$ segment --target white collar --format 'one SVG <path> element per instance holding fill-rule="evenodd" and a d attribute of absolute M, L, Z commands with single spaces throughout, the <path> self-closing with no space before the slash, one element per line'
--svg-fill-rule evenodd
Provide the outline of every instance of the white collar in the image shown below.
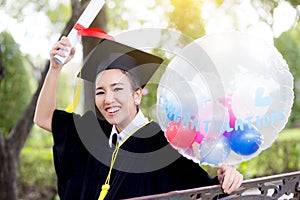
<path fill-rule="evenodd" d="M 149 120 L 145 117 L 141 111 L 140 109 L 137 114 L 127 127 L 122 131 L 119 134 L 118 132 L 115 125 L 113 125 L 109 140 L 109 144 L 111 148 L 112 146 L 112 139 L 114 134 L 117 134 L 117 139 L 119 144 L 122 142 L 135 131 L 139 128 L 145 124 L 149 122 Z"/>

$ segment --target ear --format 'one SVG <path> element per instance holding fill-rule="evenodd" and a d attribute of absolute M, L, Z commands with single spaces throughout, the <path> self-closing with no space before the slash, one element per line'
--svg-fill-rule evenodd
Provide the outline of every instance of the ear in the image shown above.
<path fill-rule="evenodd" d="M 142 89 L 140 88 L 134 91 L 134 101 L 136 105 L 139 105 L 141 101 L 142 97 Z"/>

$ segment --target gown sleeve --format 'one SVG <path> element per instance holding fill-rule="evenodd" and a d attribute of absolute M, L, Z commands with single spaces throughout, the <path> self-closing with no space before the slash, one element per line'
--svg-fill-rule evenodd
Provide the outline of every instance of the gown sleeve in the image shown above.
<path fill-rule="evenodd" d="M 57 179 L 58 193 L 61 199 L 64 199 L 65 193 L 70 190 L 68 188 L 73 187 L 68 183 L 74 183 L 74 180 L 70 181 L 74 176 L 72 175 L 80 172 L 82 164 L 86 158 L 87 153 L 77 133 L 74 121 L 74 117 L 79 117 L 81 116 L 72 113 L 68 113 L 64 111 L 59 110 L 55 110 L 53 114 L 52 123 L 52 131 L 54 143 L 53 149 L 54 165 L 56 171 Z"/>

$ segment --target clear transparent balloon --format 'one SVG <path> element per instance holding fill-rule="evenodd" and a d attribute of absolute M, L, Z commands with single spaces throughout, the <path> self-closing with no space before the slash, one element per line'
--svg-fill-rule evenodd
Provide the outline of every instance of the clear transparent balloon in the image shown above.
<path fill-rule="evenodd" d="M 234 165 L 258 156 L 261 152 L 271 146 L 274 141 L 285 126 L 290 114 L 294 96 L 293 89 L 293 79 L 286 62 L 275 47 L 261 39 L 247 33 L 235 32 L 223 32 L 204 36 L 194 41 L 182 49 L 181 53 L 173 58 L 169 64 L 159 83 L 157 94 L 157 119 L 170 144 L 184 156 L 197 163 L 218 166 L 225 164 Z"/>

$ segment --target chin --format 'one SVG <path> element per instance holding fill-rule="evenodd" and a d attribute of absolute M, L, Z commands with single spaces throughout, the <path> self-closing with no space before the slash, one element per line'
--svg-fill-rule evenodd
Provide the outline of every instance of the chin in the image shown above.
<path fill-rule="evenodd" d="M 113 118 L 109 117 L 105 117 L 106 121 L 107 121 L 112 125 L 117 125 L 117 121 Z"/>

